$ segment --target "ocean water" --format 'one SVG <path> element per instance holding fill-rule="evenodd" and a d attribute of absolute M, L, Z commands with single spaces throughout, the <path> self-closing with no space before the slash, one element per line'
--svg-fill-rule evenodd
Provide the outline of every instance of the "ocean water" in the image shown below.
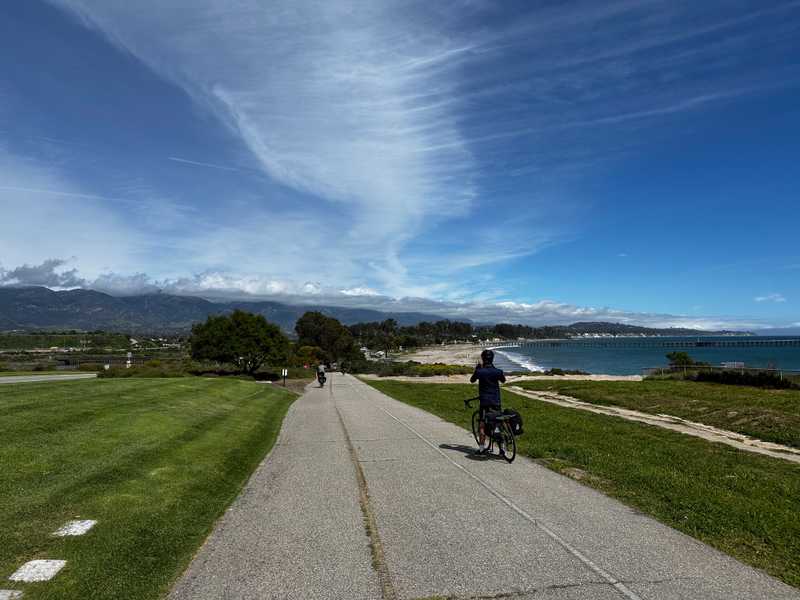
<path fill-rule="evenodd" d="M 687 352 L 693 359 L 717 366 L 724 362 L 739 362 L 748 367 L 763 368 L 770 367 L 800 371 L 800 345 L 790 346 L 779 346 L 778 341 L 799 338 L 777 337 L 771 338 L 759 336 L 733 339 L 756 340 L 774 345 L 747 347 L 668 347 L 669 343 L 689 341 L 731 341 L 732 338 L 619 338 L 607 338 L 595 340 L 569 340 L 546 346 L 525 346 L 518 348 L 495 348 L 497 366 L 506 370 L 518 370 L 539 371 L 552 368 L 577 369 L 596 374 L 624 375 L 641 374 L 643 369 L 668 365 L 665 354 L 675 351 Z"/>

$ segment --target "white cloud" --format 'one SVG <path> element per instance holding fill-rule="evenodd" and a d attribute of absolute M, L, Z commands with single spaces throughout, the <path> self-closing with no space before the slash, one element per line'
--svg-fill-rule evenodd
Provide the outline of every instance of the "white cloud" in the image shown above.
<path fill-rule="evenodd" d="M 37 286 L 43 286 L 60 289 L 65 288 L 74 288 L 87 285 L 87 281 L 77 275 L 77 269 L 63 269 L 68 261 L 61 259 L 48 259 L 38 265 L 31 265 L 25 264 L 8 271 L 0 267 L 0 285 Z"/>
<path fill-rule="evenodd" d="M 342 295 L 349 296 L 377 296 L 381 295 L 377 291 L 367 287 L 355 287 L 353 288 L 343 289 L 339 290 Z"/>
<path fill-rule="evenodd" d="M 143 238 L 131 228 L 129 222 L 119 216 L 120 202 L 118 198 L 101 196 L 83 189 L 58 169 L 24 157 L 12 155 L 0 147 L 0 237 L 0 260 L 3 266 L 43 263 L 54 256 L 80 256 L 82 274 L 89 277 L 97 276 L 106 267 L 122 268 L 136 265 L 138 251 L 144 244 Z M 59 265 L 52 264 L 45 267 L 52 267 L 51 276 L 57 276 Z M 19 272 L 24 277 L 35 277 L 34 273 Z"/>
<path fill-rule="evenodd" d="M 764 295 L 755 297 L 754 300 L 755 302 L 764 303 L 762 302 L 783 303 L 787 301 L 787 300 L 782 294 L 778 293 L 771 293 Z"/>

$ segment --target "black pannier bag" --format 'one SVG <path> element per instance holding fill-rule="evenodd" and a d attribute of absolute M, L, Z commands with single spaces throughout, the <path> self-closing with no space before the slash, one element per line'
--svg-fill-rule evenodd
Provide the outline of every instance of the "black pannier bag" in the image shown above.
<path fill-rule="evenodd" d="M 504 415 L 511 415 L 512 417 L 509 421 L 513 432 L 515 436 L 523 435 L 523 423 L 521 415 L 516 410 L 512 409 L 505 409 L 502 411 Z"/>

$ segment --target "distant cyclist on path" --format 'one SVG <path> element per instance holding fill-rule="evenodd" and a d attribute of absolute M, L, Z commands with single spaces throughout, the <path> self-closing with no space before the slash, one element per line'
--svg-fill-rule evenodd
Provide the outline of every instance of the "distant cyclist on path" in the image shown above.
<path fill-rule="evenodd" d="M 493 366 L 494 354 L 492 350 L 486 349 L 481 354 L 481 363 L 477 364 L 470 380 L 471 383 L 479 382 L 480 421 L 479 428 L 479 454 L 485 454 L 488 450 L 488 444 L 486 443 L 485 426 L 487 412 L 501 411 L 500 383 L 505 383 L 506 379 L 503 371 Z"/>

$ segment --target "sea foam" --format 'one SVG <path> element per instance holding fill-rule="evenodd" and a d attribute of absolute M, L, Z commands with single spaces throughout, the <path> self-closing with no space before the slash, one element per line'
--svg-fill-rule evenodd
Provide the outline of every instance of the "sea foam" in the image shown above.
<path fill-rule="evenodd" d="M 515 366 L 531 372 L 538 372 L 545 371 L 546 369 L 532 361 L 531 357 L 520 354 L 501 348 L 493 348 L 494 352 L 500 355 Z"/>

